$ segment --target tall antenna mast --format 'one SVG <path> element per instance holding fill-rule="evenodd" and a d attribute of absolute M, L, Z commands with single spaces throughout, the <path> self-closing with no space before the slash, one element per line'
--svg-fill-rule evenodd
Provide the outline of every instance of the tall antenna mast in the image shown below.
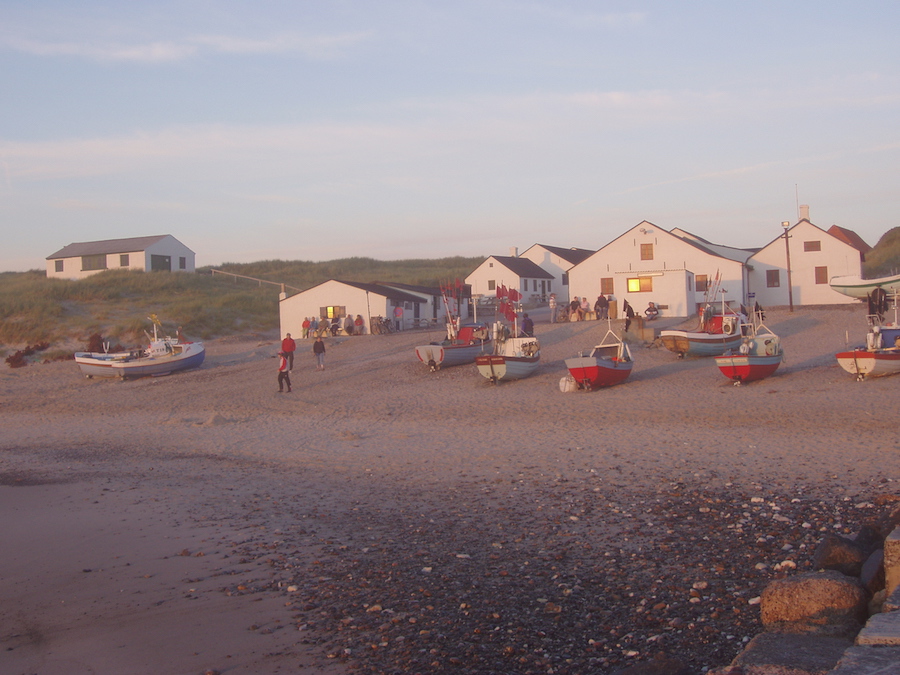
<path fill-rule="evenodd" d="M 797 214 L 797 218 L 799 222 L 800 216 L 799 193 L 798 189 L 798 186 L 795 182 L 795 195 Z"/>

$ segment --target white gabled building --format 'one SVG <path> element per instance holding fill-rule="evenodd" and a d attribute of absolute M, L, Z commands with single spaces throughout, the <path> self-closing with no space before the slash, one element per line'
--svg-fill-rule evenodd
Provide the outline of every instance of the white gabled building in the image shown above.
<path fill-rule="evenodd" d="M 152 236 L 73 243 L 47 257 L 47 277 L 77 280 L 108 269 L 120 269 L 146 271 L 195 272 L 195 253 L 171 235 Z"/>
<path fill-rule="evenodd" d="M 717 245 L 682 230 L 668 231 L 644 220 L 568 271 L 571 296 L 587 297 L 592 305 L 599 294 L 612 295 L 620 309 L 625 299 L 640 315 L 651 300 L 659 306 L 662 316 L 683 317 L 693 315 L 715 289 L 717 302 L 725 301 L 737 309 L 745 300 L 746 271 L 744 264 L 754 251 Z"/>
<path fill-rule="evenodd" d="M 429 302 L 421 296 L 384 285 L 336 280 L 330 280 L 281 300 L 279 304 L 281 334 L 291 333 L 296 339 L 302 335 L 302 322 L 309 317 L 325 318 L 330 321 L 334 317 L 363 316 L 366 334 L 371 334 L 371 317 L 380 317 L 393 321 L 395 306 L 403 307 L 402 328 L 412 327 L 414 320 L 424 316 Z"/>
<path fill-rule="evenodd" d="M 804 206 L 801 213 L 803 217 L 795 224 L 786 229 L 787 247 L 783 233 L 753 255 L 748 262 L 749 269 L 748 292 L 753 294 L 753 298 L 763 306 L 784 305 L 816 305 L 853 303 L 855 299 L 841 294 L 831 289 L 829 282 L 833 276 L 862 275 L 863 250 L 847 242 L 858 240 L 863 247 L 867 245 L 853 232 L 840 228 L 836 231 L 840 236 L 825 231 L 811 223 L 808 218 L 808 207 Z M 790 295 L 788 291 L 788 257 L 790 261 Z"/>
<path fill-rule="evenodd" d="M 550 292 L 555 292 L 554 275 L 545 270 L 530 259 L 514 256 L 490 256 L 469 275 L 465 278 L 465 283 L 471 286 L 472 297 L 496 298 L 498 286 L 517 289 L 525 301 L 546 299 Z"/>
<path fill-rule="evenodd" d="M 535 244 L 523 252 L 519 257 L 531 260 L 545 271 L 550 273 L 553 277 L 553 288 L 543 293 L 542 297 L 548 296 L 550 292 L 555 292 L 559 303 L 565 303 L 570 301 L 568 272 L 576 265 L 582 262 L 596 251 L 576 248 L 564 248 L 539 244 Z"/>

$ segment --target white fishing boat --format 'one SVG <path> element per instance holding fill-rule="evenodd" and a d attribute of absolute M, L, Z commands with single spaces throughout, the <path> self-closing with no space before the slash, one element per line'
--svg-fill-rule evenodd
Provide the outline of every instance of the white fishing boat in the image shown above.
<path fill-rule="evenodd" d="M 847 276 L 833 277 L 829 283 L 830 287 L 837 292 L 850 297 L 861 299 L 866 299 L 876 289 L 882 289 L 889 295 L 900 293 L 900 274 L 873 279 L 863 279 L 858 276 Z"/>
<path fill-rule="evenodd" d="M 900 373 L 900 321 L 898 321 L 898 301 L 900 293 L 895 291 L 893 295 L 893 310 L 894 318 L 892 322 L 885 319 L 888 307 L 887 293 L 879 287 L 869 295 L 868 304 L 866 343 L 836 354 L 836 359 L 841 367 L 861 381 L 867 378 L 884 376 Z"/>
<path fill-rule="evenodd" d="M 476 357 L 475 362 L 480 374 L 495 384 L 501 380 L 514 380 L 526 378 L 531 375 L 537 370 L 540 360 L 540 344 L 536 337 L 530 336 L 508 337 L 508 330 L 500 324 L 495 325 L 493 340 L 494 344 L 494 351 L 490 354 L 483 354 Z"/>
<path fill-rule="evenodd" d="M 122 352 L 76 352 L 73 358 L 86 378 L 101 377 L 116 377 L 121 378 L 168 375 L 172 372 L 200 367 L 205 357 L 205 349 L 201 342 L 184 341 L 180 335 L 174 338 L 168 336 L 159 337 L 158 329 L 161 325 L 155 314 L 149 318 L 153 324 L 153 335 L 149 337 L 149 346 L 145 349 L 139 349 Z"/>

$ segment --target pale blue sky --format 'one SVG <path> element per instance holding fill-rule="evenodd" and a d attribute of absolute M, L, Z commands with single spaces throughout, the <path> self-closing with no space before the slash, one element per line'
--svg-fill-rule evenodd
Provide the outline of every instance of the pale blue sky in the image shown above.
<path fill-rule="evenodd" d="M 220 0 L 131 2 L 0 0 L 0 271 L 44 268 L 44 258 L 70 242 L 170 233 L 197 252 L 198 265 L 280 258 L 318 260 L 360 255 L 384 259 L 501 254 L 536 243 L 597 249 L 644 219 L 666 229 L 680 227 L 722 244 L 760 247 L 779 235 L 782 220 L 797 221 L 797 202 L 810 205 L 811 221 L 826 229 L 834 223 L 856 231 L 871 244 L 899 222 L 897 188 L 900 164 L 899 2 L 892 1 L 728 2 L 514 0 L 229 2 Z"/>

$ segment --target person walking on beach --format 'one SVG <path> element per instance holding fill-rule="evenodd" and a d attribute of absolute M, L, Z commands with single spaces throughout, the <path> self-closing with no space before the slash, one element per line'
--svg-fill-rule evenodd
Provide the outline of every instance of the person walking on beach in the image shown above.
<path fill-rule="evenodd" d="M 550 319 L 550 323 L 556 323 L 557 315 L 557 301 L 555 293 L 551 293 L 549 297 Z"/>
<path fill-rule="evenodd" d="M 277 393 L 283 393 L 285 384 L 286 385 L 288 394 L 292 391 L 287 355 L 283 350 L 279 353 L 278 384 L 279 388 Z"/>
<path fill-rule="evenodd" d="M 311 323 L 309 318 L 305 317 L 301 325 L 302 329 L 302 339 L 308 339 L 309 333 Z"/>
<path fill-rule="evenodd" d="M 317 370 L 325 370 L 325 363 L 324 359 L 325 355 L 325 345 L 320 334 L 313 344 L 312 350 L 317 360 Z"/>
<path fill-rule="evenodd" d="M 296 349 L 296 343 L 288 332 L 282 342 L 281 349 L 288 361 L 289 365 L 289 370 L 293 370 L 294 353 Z"/>
<path fill-rule="evenodd" d="M 404 316 L 404 310 L 402 305 L 396 305 L 393 311 L 395 326 L 397 331 L 402 331 L 402 323 Z"/>
<path fill-rule="evenodd" d="M 635 316 L 635 313 L 633 309 L 626 299 L 623 302 L 623 312 L 626 318 L 625 320 L 624 331 L 627 333 L 630 327 L 631 323 Z"/>

